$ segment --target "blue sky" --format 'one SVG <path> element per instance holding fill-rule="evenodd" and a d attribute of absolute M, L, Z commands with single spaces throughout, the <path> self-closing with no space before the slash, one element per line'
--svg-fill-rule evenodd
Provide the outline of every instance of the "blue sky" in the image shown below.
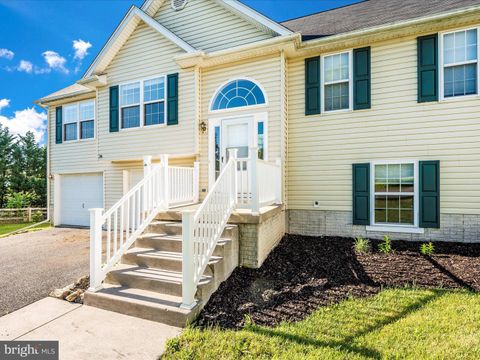
<path fill-rule="evenodd" d="M 44 143 L 45 133 L 46 115 L 43 109 L 33 104 L 33 101 L 71 84 L 79 79 L 132 4 L 140 6 L 144 0 L 0 0 L 0 77 L 0 123 L 9 127 L 13 133 L 23 134 L 28 130 L 33 130 L 39 142 Z M 243 2 L 275 20 L 280 21 L 352 3 L 359 0 L 242 0 Z"/>

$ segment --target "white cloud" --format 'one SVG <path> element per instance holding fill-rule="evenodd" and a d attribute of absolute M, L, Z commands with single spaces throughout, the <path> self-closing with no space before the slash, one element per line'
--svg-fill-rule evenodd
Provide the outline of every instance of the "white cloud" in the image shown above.
<path fill-rule="evenodd" d="M 74 59 L 83 60 L 88 53 L 88 49 L 92 47 L 91 43 L 87 41 L 87 42 L 80 39 L 73 41 L 73 47 L 75 51 Z"/>
<path fill-rule="evenodd" d="M 47 128 L 47 116 L 45 112 L 38 112 L 33 108 L 28 108 L 23 110 L 14 112 L 14 117 L 0 116 L 0 122 L 3 126 L 8 127 L 11 133 L 17 135 L 25 135 L 29 130 L 33 133 L 37 142 L 40 142 L 44 136 Z"/>
<path fill-rule="evenodd" d="M 9 106 L 10 100 L 5 98 L 4 99 L 0 99 L 0 111 L 4 108 Z"/>
<path fill-rule="evenodd" d="M 32 73 L 33 69 L 33 65 L 30 61 L 22 60 L 21 60 L 17 68 L 17 70 L 21 72 Z"/>
<path fill-rule="evenodd" d="M 57 70 L 66 74 L 68 75 L 69 71 L 65 66 L 66 62 L 66 59 L 58 54 L 57 52 L 48 50 L 50 51 L 46 51 L 42 54 L 50 69 Z"/>
<path fill-rule="evenodd" d="M 0 48 L 0 58 L 5 58 L 9 60 L 12 60 L 14 56 L 14 52 L 10 50 L 4 48 Z"/>

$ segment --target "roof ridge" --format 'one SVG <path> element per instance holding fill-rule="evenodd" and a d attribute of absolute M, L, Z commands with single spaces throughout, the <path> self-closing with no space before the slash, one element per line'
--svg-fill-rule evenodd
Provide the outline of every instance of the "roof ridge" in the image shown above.
<path fill-rule="evenodd" d="M 280 24 L 283 24 L 287 22 L 304 18 L 319 14 L 344 8 L 360 4 L 366 2 L 371 1 L 369 0 L 356 0 L 356 2 L 329 9 L 316 12 L 309 14 L 296 17 L 285 20 L 279 21 Z"/>

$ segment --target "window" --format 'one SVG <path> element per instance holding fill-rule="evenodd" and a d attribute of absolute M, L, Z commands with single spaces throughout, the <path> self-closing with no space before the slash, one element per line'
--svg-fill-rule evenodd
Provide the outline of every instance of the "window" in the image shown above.
<path fill-rule="evenodd" d="M 264 160 L 264 123 L 263 121 L 259 121 L 257 124 L 257 132 L 258 158 Z"/>
<path fill-rule="evenodd" d="M 239 79 L 230 82 L 224 86 L 218 91 L 213 100 L 211 108 L 212 111 L 229 109 L 250 106 L 265 104 L 266 102 L 265 95 L 259 86 L 252 81 L 243 79 Z"/>
<path fill-rule="evenodd" d="M 71 104 L 63 106 L 63 115 L 64 137 L 64 141 L 75 141 L 79 139 L 89 139 L 94 138 L 95 108 L 95 100 L 89 100 L 87 101 Z"/>
<path fill-rule="evenodd" d="M 140 127 L 140 82 L 136 82 L 130 84 L 122 85 L 120 88 L 121 117 L 122 128 Z"/>
<path fill-rule="evenodd" d="M 442 36 L 443 74 L 443 97 L 447 98 L 477 94 L 478 92 L 478 29 L 470 29 L 445 34 Z"/>
<path fill-rule="evenodd" d="M 159 124 L 163 124 L 165 121 L 165 77 L 144 81 L 144 107 L 145 117 L 144 124 L 145 126 Z"/>
<path fill-rule="evenodd" d="M 331 111 L 342 110 L 351 108 L 350 103 L 351 76 L 350 65 L 351 59 L 350 52 L 346 52 L 339 54 L 331 55 L 323 57 L 323 104 L 325 112 Z"/>
<path fill-rule="evenodd" d="M 373 223 L 376 225 L 408 225 L 412 226 L 416 225 L 416 215 L 417 211 L 416 206 L 416 163 L 411 162 L 407 163 L 377 163 L 373 165 L 372 173 L 373 179 L 373 202 L 374 216 Z"/>
<path fill-rule="evenodd" d="M 166 116 L 165 107 L 166 83 L 165 76 L 161 76 L 153 79 L 144 80 L 131 83 L 120 86 L 121 125 L 122 129 L 133 128 L 137 127 L 164 124 Z"/>

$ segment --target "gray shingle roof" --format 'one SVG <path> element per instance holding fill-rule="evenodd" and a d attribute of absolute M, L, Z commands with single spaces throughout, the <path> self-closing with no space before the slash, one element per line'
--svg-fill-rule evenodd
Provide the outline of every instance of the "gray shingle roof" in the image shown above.
<path fill-rule="evenodd" d="M 437 14 L 476 5 L 480 5 L 480 0 L 366 0 L 361 2 L 331 10 L 318 13 L 299 18 L 286 21 L 281 24 L 293 31 L 302 33 L 302 36 L 307 39 L 329 36 L 381 25 Z"/>

